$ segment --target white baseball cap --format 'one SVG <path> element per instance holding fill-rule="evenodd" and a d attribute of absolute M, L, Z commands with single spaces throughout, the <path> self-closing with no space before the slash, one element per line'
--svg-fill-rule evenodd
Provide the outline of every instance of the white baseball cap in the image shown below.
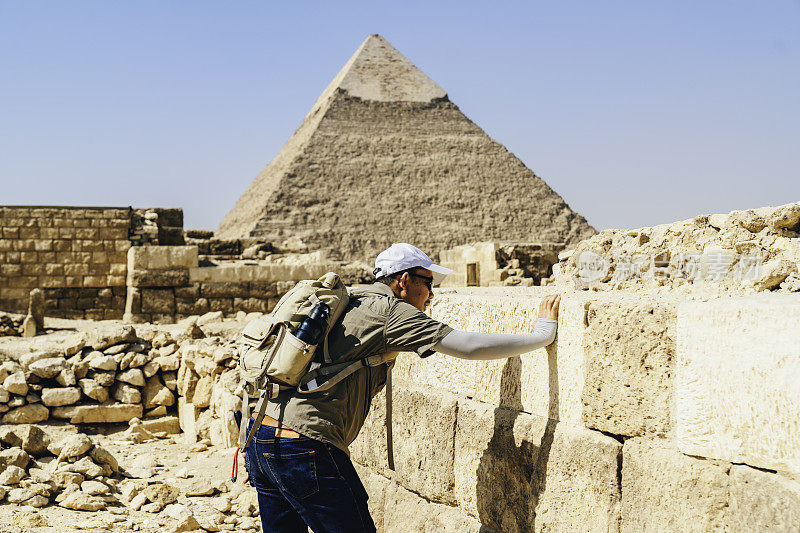
<path fill-rule="evenodd" d="M 415 267 L 420 267 L 430 270 L 433 274 L 434 279 L 433 284 L 438 285 L 443 281 L 446 276 L 453 272 L 451 269 L 435 264 L 425 253 L 418 248 L 407 243 L 395 243 L 379 254 L 376 259 L 373 273 L 377 279 L 386 276 Z"/>

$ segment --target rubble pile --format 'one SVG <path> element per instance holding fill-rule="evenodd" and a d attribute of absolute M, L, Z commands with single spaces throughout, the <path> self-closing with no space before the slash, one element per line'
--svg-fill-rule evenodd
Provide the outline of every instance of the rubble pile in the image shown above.
<path fill-rule="evenodd" d="M 658 287 L 696 289 L 713 289 L 720 292 L 800 291 L 800 202 L 780 206 L 734 211 L 727 214 L 702 215 L 684 221 L 633 230 L 606 230 L 581 242 L 573 249 L 561 253 L 549 284 L 567 288 L 604 290 Z"/>
<path fill-rule="evenodd" d="M 20 336 L 21 334 L 22 326 L 24 318 L 22 315 L 17 315 L 0 312 L 0 337 L 7 336 Z"/>
<path fill-rule="evenodd" d="M 177 340 L 163 334 L 137 335 L 135 328 L 127 325 L 103 325 L 88 333 L 78 333 L 58 347 L 31 352 L 21 356 L 18 361 L 4 361 L 0 367 L 0 423 L 7 424 L 37 423 L 52 418 L 69 420 L 72 424 L 85 423 L 125 422 L 135 417 L 167 415 L 167 409 L 176 403 L 177 376 L 180 363 Z M 186 335 L 204 335 L 198 328 L 188 328 Z"/>

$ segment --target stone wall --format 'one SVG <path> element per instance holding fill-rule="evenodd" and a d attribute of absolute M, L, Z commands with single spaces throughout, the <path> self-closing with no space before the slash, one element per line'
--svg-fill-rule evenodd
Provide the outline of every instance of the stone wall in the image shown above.
<path fill-rule="evenodd" d="M 445 287 L 489 286 L 541 285 L 544 280 L 552 275 L 552 266 L 558 262 L 558 255 L 564 248 L 564 244 L 556 243 L 515 243 L 482 242 L 459 246 L 439 252 L 440 264 L 454 270 L 441 284 Z"/>
<path fill-rule="evenodd" d="M 763 529 L 789 531 L 800 522 L 800 408 L 800 362 L 797 357 L 800 296 L 764 295 L 718 298 L 710 301 L 652 293 L 612 292 L 569 292 L 563 295 L 557 340 L 550 347 L 504 361 L 470 362 L 438 354 L 424 360 L 407 353 L 400 354 L 394 370 L 393 427 L 395 471 L 389 469 L 386 456 L 385 394 L 375 398 L 366 426 L 350 450 L 369 492 L 372 511 L 382 531 L 543 531 L 685 531 Z M 459 329 L 507 333 L 531 332 L 540 300 L 551 288 L 440 289 L 431 314 Z"/>
<path fill-rule="evenodd" d="M 31 289 L 40 287 L 45 293 L 49 316 L 76 318 L 121 318 L 122 309 L 117 288 L 125 288 L 126 254 L 130 246 L 129 235 L 131 212 L 129 208 L 79 207 L 0 207 L 0 225 L 2 233 L 0 240 L 0 309 L 13 312 L 26 312 L 28 304 L 28 295 Z"/>
<path fill-rule="evenodd" d="M 200 315 L 211 312 L 219 312 L 228 317 L 239 312 L 270 312 L 280 297 L 299 281 L 305 279 L 315 279 L 329 271 L 339 271 L 339 265 L 323 262 L 314 262 L 298 264 L 271 263 L 255 261 L 235 261 L 199 266 L 197 246 L 153 246 L 131 247 L 128 253 L 127 299 L 125 307 L 125 320 L 131 322 L 172 322 L 193 315 Z"/>

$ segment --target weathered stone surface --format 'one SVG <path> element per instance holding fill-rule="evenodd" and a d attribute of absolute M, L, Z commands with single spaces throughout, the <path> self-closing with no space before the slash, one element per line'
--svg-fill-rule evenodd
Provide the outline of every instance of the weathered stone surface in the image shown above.
<path fill-rule="evenodd" d="M 97 383 L 99 385 L 103 387 L 111 387 L 115 381 L 115 377 L 116 373 L 112 371 L 108 372 L 102 371 L 98 371 L 90 373 L 90 379 L 94 379 Z"/>
<path fill-rule="evenodd" d="M 95 370 L 113 371 L 117 369 L 118 364 L 114 356 L 105 354 L 92 358 L 89 362 L 89 367 Z"/>
<path fill-rule="evenodd" d="M 83 393 L 88 397 L 102 403 L 108 399 L 109 395 L 108 389 L 101 386 L 93 379 L 84 378 L 79 380 L 78 383 Z"/>
<path fill-rule="evenodd" d="M 209 375 L 200 377 L 195 387 L 192 402 L 196 407 L 202 408 L 207 407 L 210 405 L 213 382 L 213 376 Z"/>
<path fill-rule="evenodd" d="M 175 402 L 175 398 L 171 391 L 161 383 L 159 376 L 155 375 L 147 380 L 143 392 L 143 401 L 145 409 L 151 409 L 160 405 L 167 406 L 172 406 Z"/>
<path fill-rule="evenodd" d="M 20 445 L 24 451 L 33 456 L 39 456 L 47 453 L 47 447 L 50 441 L 49 436 L 38 426 L 25 424 L 14 429 L 14 433 L 20 438 Z"/>
<path fill-rule="evenodd" d="M 665 443 L 644 441 L 640 438 L 626 440 L 623 449 L 622 476 L 622 515 L 621 528 L 623 532 L 656 531 L 711 531 L 724 529 L 726 508 L 728 504 L 728 483 L 727 468 L 708 461 L 688 457 L 673 449 L 667 448 Z"/>
<path fill-rule="evenodd" d="M 68 338 L 64 343 L 64 356 L 69 357 L 78 353 L 86 346 L 87 335 L 84 333 L 76 333 Z"/>
<path fill-rule="evenodd" d="M 6 498 L 9 503 L 16 504 L 20 504 L 34 497 L 35 493 L 27 488 L 16 488 L 11 490 L 7 492 Z"/>
<path fill-rule="evenodd" d="M 621 458 L 622 446 L 619 442 L 598 432 L 562 424 L 556 424 L 551 443 L 545 435 L 537 460 L 533 498 L 537 500 L 534 521 L 534 530 L 538 532 L 570 530 L 577 524 L 585 525 L 588 531 L 616 531 L 620 520 L 620 487 L 618 475 Z"/>
<path fill-rule="evenodd" d="M 72 367 L 68 367 L 61 370 L 58 375 L 55 379 L 61 386 L 66 387 L 71 387 L 76 385 L 77 381 L 77 377 L 73 368 Z"/>
<path fill-rule="evenodd" d="M 532 529 L 533 507 L 537 501 L 531 497 L 531 486 L 538 462 L 539 451 L 548 425 L 548 419 L 505 408 L 468 400 L 459 400 L 455 447 L 455 492 L 459 507 L 488 526 L 504 531 L 527 531 Z"/>
<path fill-rule="evenodd" d="M 86 435 L 82 433 L 67 436 L 59 445 L 60 452 L 59 457 L 60 462 L 71 458 L 77 458 L 83 455 L 89 451 L 93 445 L 91 439 Z"/>
<path fill-rule="evenodd" d="M 67 367 L 67 363 L 65 357 L 56 357 L 54 358 L 46 358 L 33 362 L 29 367 L 29 371 L 42 378 L 55 378 L 63 369 Z"/>
<path fill-rule="evenodd" d="M 576 424 L 581 424 L 582 412 L 581 393 L 584 381 L 584 356 L 585 306 L 589 296 L 582 294 L 566 294 L 562 297 L 558 333 L 555 343 L 547 348 L 507 360 L 471 362 L 439 354 L 421 360 L 416 354 L 400 353 L 393 374 L 397 382 L 429 387 L 433 390 L 446 390 L 459 396 Z M 461 330 L 500 333 L 529 333 L 533 331 L 540 299 L 554 291 L 547 287 L 513 288 L 497 288 L 491 287 L 438 293 L 431 310 L 432 317 Z"/>
<path fill-rule="evenodd" d="M 0 403 L 6 403 L 8 402 L 10 398 L 10 394 L 9 393 L 6 389 L 1 386 L 0 387 Z"/>
<path fill-rule="evenodd" d="M 792 531 L 800 526 L 800 482 L 786 478 L 780 475 L 765 472 L 744 466 L 733 465 L 730 471 L 730 502 L 727 511 L 728 531 Z"/>
<path fill-rule="evenodd" d="M 207 313 L 206 313 L 199 317 L 197 321 L 197 325 L 200 326 L 206 325 L 215 322 L 222 320 L 224 314 L 220 311 L 212 311 Z"/>
<path fill-rule="evenodd" d="M 84 456 L 74 463 L 68 464 L 63 464 L 59 467 L 59 471 L 67 471 L 81 474 L 87 478 L 95 478 L 104 475 L 104 469 L 92 461 L 88 456 Z"/>
<path fill-rule="evenodd" d="M 17 484 L 26 475 L 25 470 L 14 464 L 4 466 L 4 470 L 0 471 L 0 485 L 4 485 L 8 486 Z"/>
<path fill-rule="evenodd" d="M 800 379 L 800 360 L 797 349 L 800 344 L 800 295 L 756 295 L 703 302 L 694 301 L 681 304 L 678 319 L 678 358 L 676 382 L 677 441 L 680 451 L 692 455 L 714 458 L 800 474 Z"/>
<path fill-rule="evenodd" d="M 139 368 L 130 368 L 130 369 L 117 373 L 116 378 L 119 381 L 127 383 L 134 386 L 140 387 L 145 385 L 145 379 L 142 370 Z"/>
<path fill-rule="evenodd" d="M 134 270 L 128 272 L 128 282 L 129 286 L 138 287 L 176 287 L 186 285 L 189 280 L 189 273 L 188 269 L 165 269 L 163 270 Z"/>
<path fill-rule="evenodd" d="M 620 435 L 635 436 L 649 434 L 664 436 L 671 431 L 673 383 L 672 379 L 675 357 L 676 302 L 665 298 L 650 301 L 634 296 L 590 304 L 587 317 L 589 325 L 586 334 L 585 378 L 582 396 L 584 406 L 583 421 L 588 427 Z"/>
<path fill-rule="evenodd" d="M 101 499 L 81 491 L 78 491 L 68 495 L 66 499 L 59 503 L 59 505 L 68 509 L 88 511 L 98 511 L 106 506 L 105 502 Z"/>
<path fill-rule="evenodd" d="M 28 386 L 25 378 L 25 374 L 23 371 L 19 370 L 7 376 L 3 383 L 3 388 L 11 394 L 26 395 L 28 391 Z"/>
<path fill-rule="evenodd" d="M 81 396 L 81 390 L 76 387 L 66 387 L 62 388 L 43 388 L 41 392 L 41 400 L 44 405 L 49 406 L 61 406 L 74 404 L 80 400 Z"/>
<path fill-rule="evenodd" d="M 145 487 L 142 492 L 146 496 L 149 501 L 165 505 L 175 502 L 180 494 L 180 491 L 176 488 L 166 483 L 158 482 Z"/>
<path fill-rule="evenodd" d="M 20 448 L 11 448 L 0 451 L 0 471 L 1 471 L 10 465 L 14 465 L 23 469 L 27 467 L 30 460 L 30 456 L 25 451 Z"/>
<path fill-rule="evenodd" d="M 453 465 L 457 404 L 455 396 L 446 393 L 436 396 L 426 395 L 427 389 L 398 389 L 393 394 L 393 415 L 394 453 L 397 478 L 400 483 L 425 497 L 437 502 L 455 504 Z"/>
<path fill-rule="evenodd" d="M 133 326 L 125 325 L 98 325 L 92 332 L 86 344 L 91 346 L 96 350 L 101 350 L 117 344 L 134 342 L 136 339 L 136 333 Z"/>
<path fill-rule="evenodd" d="M 112 388 L 111 392 L 114 398 L 123 403 L 130 404 L 136 404 L 141 402 L 141 393 L 137 388 L 125 383 L 118 382 Z"/>
<path fill-rule="evenodd" d="M 48 408 L 40 404 L 28 404 L 11 410 L 4 414 L 0 421 L 5 424 L 13 424 L 36 423 L 46 420 L 49 416 L 49 412 Z"/>
<path fill-rule="evenodd" d="M 170 434 L 178 434 L 181 432 L 179 418 L 176 416 L 163 416 L 155 419 L 146 419 L 140 422 L 143 428 L 153 433 L 164 432 Z"/>
<path fill-rule="evenodd" d="M 102 467 L 108 467 L 111 471 L 115 473 L 119 471 L 119 465 L 116 459 L 109 451 L 102 447 L 98 446 L 94 446 L 89 453 L 91 458 L 94 462 Z"/>
<path fill-rule="evenodd" d="M 53 418 L 69 419 L 71 423 L 75 424 L 80 423 L 99 423 L 126 422 L 135 417 L 141 417 L 143 410 L 141 404 L 113 404 L 91 405 L 77 405 L 53 408 Z"/>
<path fill-rule="evenodd" d="M 161 370 L 168 371 L 175 371 L 179 369 L 180 363 L 180 357 L 176 354 L 165 356 L 160 356 L 153 360 L 158 364 Z"/>
<path fill-rule="evenodd" d="M 21 528 L 26 531 L 30 530 L 32 528 L 49 527 L 49 523 L 45 517 L 35 511 L 22 510 L 14 514 L 13 521 L 14 526 Z"/>

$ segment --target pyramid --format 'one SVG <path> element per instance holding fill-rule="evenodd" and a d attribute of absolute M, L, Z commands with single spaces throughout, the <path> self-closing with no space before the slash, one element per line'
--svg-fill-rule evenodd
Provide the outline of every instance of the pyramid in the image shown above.
<path fill-rule="evenodd" d="M 312 250 L 326 250 L 332 258 L 371 261 L 376 254 L 394 242 L 411 242 L 434 256 L 440 250 L 475 241 L 576 242 L 597 233 L 582 216 L 572 210 L 562 198 L 511 153 L 472 122 L 448 98 L 447 93 L 378 34 L 368 37 L 319 97 L 305 119 L 271 163 L 256 178 L 219 225 L 218 238 L 258 237 L 278 244 L 291 237 L 299 237 Z"/>

